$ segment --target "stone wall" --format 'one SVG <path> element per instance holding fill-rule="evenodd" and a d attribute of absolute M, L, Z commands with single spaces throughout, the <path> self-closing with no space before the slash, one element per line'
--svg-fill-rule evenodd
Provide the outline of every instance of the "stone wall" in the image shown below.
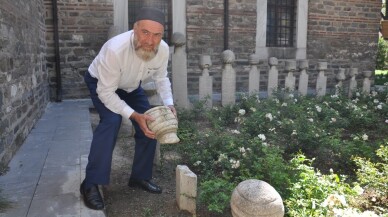
<path fill-rule="evenodd" d="M 329 70 L 333 74 L 337 72 L 340 67 L 344 68 L 353 67 L 358 68 L 360 72 L 366 70 L 374 70 L 375 66 L 380 19 L 381 1 L 377 0 L 357 0 L 347 1 L 343 0 L 339 1 L 331 0 L 311 0 L 309 4 L 307 52 L 307 58 L 316 60 L 323 59 L 329 61 Z"/>
<path fill-rule="evenodd" d="M 189 94 L 198 94 L 199 80 L 198 76 L 202 75 L 199 66 L 199 56 L 202 54 L 210 55 L 212 60 L 213 65 L 210 69 L 210 74 L 214 76 L 214 92 L 220 92 L 221 88 L 221 54 L 224 50 L 224 0 L 187 0 L 187 41 L 188 63 L 188 82 Z M 236 55 L 237 62 L 248 59 L 249 54 L 254 53 L 255 48 L 256 24 L 256 0 L 229 0 L 229 38 L 228 49 L 232 50 Z M 237 67 L 238 71 L 237 86 L 241 89 L 247 85 L 247 74 L 241 67 Z"/>
<path fill-rule="evenodd" d="M 107 40 L 109 28 L 113 25 L 113 0 L 57 0 L 60 55 L 60 60 L 62 87 L 62 99 L 77 98 L 86 98 L 89 94 L 83 80 L 83 75 L 92 61 L 99 51 L 104 42 Z M 47 31 L 46 38 L 48 47 L 47 64 L 47 68 L 49 72 L 51 99 L 55 99 L 57 87 L 56 81 L 55 64 L 52 7 L 52 0 L 44 0 L 46 7 L 46 17 Z"/>
<path fill-rule="evenodd" d="M 360 72 L 366 70 L 374 70 L 379 28 L 381 1 L 375 0 L 309 0 L 308 5 L 307 57 L 310 61 L 310 86 L 314 86 L 317 71 L 316 66 L 318 61 L 328 61 L 328 86 L 335 85 L 335 75 L 340 67 L 345 68 L 357 67 Z M 214 76 L 214 92 L 219 94 L 221 87 L 221 54 L 223 50 L 223 33 L 224 29 L 223 20 L 223 14 L 224 0 L 187 0 L 187 38 L 189 94 L 198 94 L 198 82 L 201 71 L 198 65 L 199 55 L 204 54 L 210 55 L 213 63 L 209 73 Z M 248 91 L 248 55 L 254 53 L 256 30 L 256 0 L 229 0 L 229 49 L 235 53 L 236 57 L 235 67 L 237 72 L 237 91 Z M 262 60 L 259 67 L 262 73 L 261 80 L 263 89 L 268 77 L 265 73 L 268 69 L 267 60 Z M 284 85 L 284 78 L 286 74 L 282 71 L 284 66 L 284 60 L 280 59 L 280 86 Z"/>
<path fill-rule="evenodd" d="M 46 53 L 44 10 L 43 0 L 2 0 L 0 6 L 0 165 L 6 165 L 19 148 L 34 125 L 44 110 L 49 100 L 46 63 L 45 59 Z"/>
<path fill-rule="evenodd" d="M 335 74 L 340 67 L 346 68 L 357 67 L 361 70 L 374 70 L 377 44 L 381 2 L 377 0 L 351 0 L 309 0 L 308 5 L 307 58 L 314 64 L 320 61 L 328 61 L 329 86 L 335 82 Z M 113 23 L 113 0 L 58 0 L 59 20 L 59 28 L 63 98 L 86 98 L 88 93 L 82 79 L 82 76 L 106 39 L 109 28 Z M 187 26 L 186 30 L 188 59 L 188 89 L 190 95 L 198 94 L 200 70 L 199 65 L 199 55 L 204 54 L 210 55 L 213 63 L 209 73 L 214 77 L 214 92 L 219 93 L 221 89 L 221 54 L 224 49 L 224 0 L 186 0 Z M 229 0 L 229 21 L 228 30 L 229 36 L 228 49 L 232 50 L 236 56 L 235 66 L 237 73 L 237 91 L 247 91 L 248 85 L 248 55 L 255 52 L 257 5 L 257 0 Z M 51 98 L 54 100 L 57 86 L 54 65 L 51 4 L 51 0 L 44 0 L 46 7 L 47 21 L 48 64 Z M 262 61 L 259 67 L 262 72 L 267 71 L 266 59 Z M 311 67 L 311 84 L 315 82 L 315 68 Z M 281 72 L 280 82 L 284 82 L 285 73 Z M 262 75 L 262 82 L 266 83 L 267 75 Z"/>

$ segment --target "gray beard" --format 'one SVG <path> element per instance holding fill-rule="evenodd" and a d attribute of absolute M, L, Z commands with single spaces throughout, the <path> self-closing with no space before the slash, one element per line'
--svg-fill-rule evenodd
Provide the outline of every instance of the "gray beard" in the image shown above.
<path fill-rule="evenodd" d="M 136 55 L 140 58 L 145 61 L 149 61 L 155 57 L 157 53 L 157 50 L 149 51 L 147 51 L 140 47 L 141 48 L 135 48 Z"/>
<path fill-rule="evenodd" d="M 156 46 L 154 50 L 150 51 L 145 50 L 139 45 L 138 41 L 135 36 L 134 40 L 135 48 L 135 52 L 138 57 L 147 62 L 148 61 L 149 61 L 155 57 L 158 51 L 158 49 Z"/>

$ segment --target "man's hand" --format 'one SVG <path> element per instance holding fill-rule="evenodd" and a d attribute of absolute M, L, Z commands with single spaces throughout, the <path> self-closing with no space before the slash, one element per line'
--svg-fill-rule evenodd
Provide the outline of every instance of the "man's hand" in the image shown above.
<path fill-rule="evenodd" d="M 131 116 L 130 115 L 130 119 L 136 121 L 141 129 L 145 135 L 146 136 L 152 139 L 155 139 L 155 133 L 150 130 L 147 125 L 146 121 L 154 121 L 154 119 L 152 116 L 143 114 L 140 114 L 136 112 L 133 112 Z"/>
<path fill-rule="evenodd" d="M 175 116 L 177 119 L 177 113 L 175 107 L 172 105 L 167 106 L 169 107 L 172 112 Z"/>

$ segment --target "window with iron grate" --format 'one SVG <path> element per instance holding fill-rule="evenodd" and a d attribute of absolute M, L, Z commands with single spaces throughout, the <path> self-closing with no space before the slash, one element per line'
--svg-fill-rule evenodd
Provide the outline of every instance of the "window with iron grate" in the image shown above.
<path fill-rule="evenodd" d="M 157 8 L 161 10 L 166 14 L 164 32 L 163 40 L 168 44 L 170 44 L 171 40 L 172 32 L 172 15 L 171 13 L 172 9 L 172 5 L 171 0 L 146 0 L 148 1 L 140 0 L 128 0 L 128 25 L 129 29 L 132 29 L 138 12 L 140 8 L 145 7 L 153 7 Z"/>
<path fill-rule="evenodd" d="M 267 47 L 293 47 L 295 38 L 296 14 L 296 0 L 272 0 L 267 2 L 267 21 L 266 44 Z"/>

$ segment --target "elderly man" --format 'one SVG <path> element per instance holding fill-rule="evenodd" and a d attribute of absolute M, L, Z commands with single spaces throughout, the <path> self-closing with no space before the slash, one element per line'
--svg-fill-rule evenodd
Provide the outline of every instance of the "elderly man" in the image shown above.
<path fill-rule="evenodd" d="M 132 30 L 114 37 L 105 43 L 85 74 L 85 82 L 89 90 L 92 101 L 100 117 L 100 121 L 94 132 L 86 169 L 86 176 L 80 187 L 80 191 L 83 196 L 84 202 L 87 207 L 98 210 L 104 209 L 104 203 L 97 185 L 109 185 L 112 155 L 121 123 L 122 118 L 130 119 L 135 129 L 135 152 L 131 174 L 129 179 L 128 186 L 141 188 L 152 193 L 161 193 L 162 189 L 151 181 L 156 144 L 155 135 L 146 125 L 147 120 L 153 121 L 152 117 L 144 114 L 150 107 L 149 103 L 141 84 L 145 79 L 151 78 L 155 81 L 156 87 L 164 105 L 169 106 L 172 112 L 176 115 L 171 92 L 171 84 L 167 76 L 167 70 L 169 50 L 168 46 L 163 40 L 165 14 L 156 8 L 142 8 Z"/>

